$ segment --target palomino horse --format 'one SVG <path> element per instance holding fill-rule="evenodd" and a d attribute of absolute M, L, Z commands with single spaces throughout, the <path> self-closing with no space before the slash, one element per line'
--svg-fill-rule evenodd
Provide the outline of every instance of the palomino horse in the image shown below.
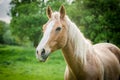
<path fill-rule="evenodd" d="M 64 79 L 67 80 L 119 80 L 120 72 L 120 49 L 114 45 L 109 43 L 101 43 L 94 45 L 91 44 L 89 40 L 86 39 L 77 27 L 69 18 L 66 14 L 64 6 L 61 6 L 60 11 L 58 12 L 52 12 L 51 8 L 49 6 L 47 9 L 47 15 L 49 19 L 47 23 L 43 26 L 43 33 L 44 31 L 43 37 L 36 50 L 36 55 L 39 60 L 43 62 L 45 62 L 48 57 L 50 54 L 50 53 L 59 49 L 62 49 L 63 54 L 67 64 Z"/>

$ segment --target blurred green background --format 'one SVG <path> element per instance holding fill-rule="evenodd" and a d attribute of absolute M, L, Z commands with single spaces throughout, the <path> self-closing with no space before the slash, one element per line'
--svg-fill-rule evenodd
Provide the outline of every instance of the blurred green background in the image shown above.
<path fill-rule="evenodd" d="M 40 63 L 35 57 L 35 49 L 33 48 L 24 47 L 12 46 L 0 45 L 0 80 L 62 80 L 64 79 L 65 63 L 61 53 L 61 51 L 57 51 L 51 54 L 51 55 L 45 63 Z"/>
<path fill-rule="evenodd" d="M 3 21 L 0 21 L 0 80 L 62 80 L 64 79 L 64 75 L 65 65 L 66 65 L 60 50 L 57 51 L 53 53 L 45 63 L 39 63 L 35 57 L 35 48 L 38 44 L 41 39 L 42 35 L 42 25 L 46 23 L 48 19 L 46 15 L 46 9 L 49 4 L 53 10 L 54 11 L 58 11 L 61 5 L 65 5 L 67 15 L 68 15 L 73 22 L 75 22 L 78 27 L 83 33 L 85 37 L 91 40 L 93 44 L 101 42 L 109 42 L 114 44 L 120 47 L 120 0 L 11 0 L 10 5 L 11 5 L 11 9 L 8 13 L 8 15 L 12 17 L 12 18 L 9 24 Z"/>

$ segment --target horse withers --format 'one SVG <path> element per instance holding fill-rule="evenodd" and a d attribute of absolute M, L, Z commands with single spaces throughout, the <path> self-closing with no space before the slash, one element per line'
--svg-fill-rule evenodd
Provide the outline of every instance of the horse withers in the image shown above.
<path fill-rule="evenodd" d="M 64 79 L 67 80 L 119 80 L 120 72 L 120 49 L 114 45 L 109 43 L 101 43 L 93 45 L 91 44 L 89 40 L 88 41 L 77 27 L 69 18 L 66 14 L 64 6 L 61 6 L 59 12 L 53 12 L 51 8 L 49 6 L 46 11 L 46 12 L 49 19 L 47 23 L 43 25 L 43 33 L 44 31 L 43 37 L 40 42 L 36 49 L 36 56 L 41 62 L 45 62 L 49 55 L 54 51 L 59 50 L 57 49 L 62 49 L 63 55 L 66 61 L 67 65 L 66 67 Z"/>

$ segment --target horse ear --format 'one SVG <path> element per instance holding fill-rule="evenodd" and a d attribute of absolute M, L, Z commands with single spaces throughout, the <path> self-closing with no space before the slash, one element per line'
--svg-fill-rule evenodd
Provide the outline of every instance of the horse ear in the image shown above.
<path fill-rule="evenodd" d="M 65 10 L 64 6 L 62 5 L 60 8 L 60 18 L 63 19 L 64 18 L 66 13 Z"/>
<path fill-rule="evenodd" d="M 46 12 L 47 15 L 49 19 L 51 18 L 52 14 L 52 10 L 50 6 L 48 6 Z"/>

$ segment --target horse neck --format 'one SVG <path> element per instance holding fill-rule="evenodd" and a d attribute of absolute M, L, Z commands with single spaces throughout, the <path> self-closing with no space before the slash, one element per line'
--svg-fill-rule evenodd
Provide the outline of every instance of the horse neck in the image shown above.
<path fill-rule="evenodd" d="M 73 66 L 77 64 L 81 64 L 79 65 L 82 66 L 86 63 L 86 55 L 87 53 L 86 52 L 89 48 L 91 45 L 87 39 L 85 39 L 85 37 L 83 35 L 74 23 L 72 22 L 71 21 L 69 18 L 66 18 L 66 22 L 68 27 L 68 41 L 66 45 L 62 50 L 65 58 L 68 65 Z"/>
<path fill-rule="evenodd" d="M 89 49 L 92 49 L 92 45 L 89 40 L 87 40 L 78 28 L 66 15 L 66 21 L 68 28 L 68 42 L 72 45 L 65 45 L 67 46 L 71 46 L 73 50 L 73 53 L 76 59 L 80 59 L 82 64 L 86 63 L 86 56 L 87 52 L 85 52 Z"/>

